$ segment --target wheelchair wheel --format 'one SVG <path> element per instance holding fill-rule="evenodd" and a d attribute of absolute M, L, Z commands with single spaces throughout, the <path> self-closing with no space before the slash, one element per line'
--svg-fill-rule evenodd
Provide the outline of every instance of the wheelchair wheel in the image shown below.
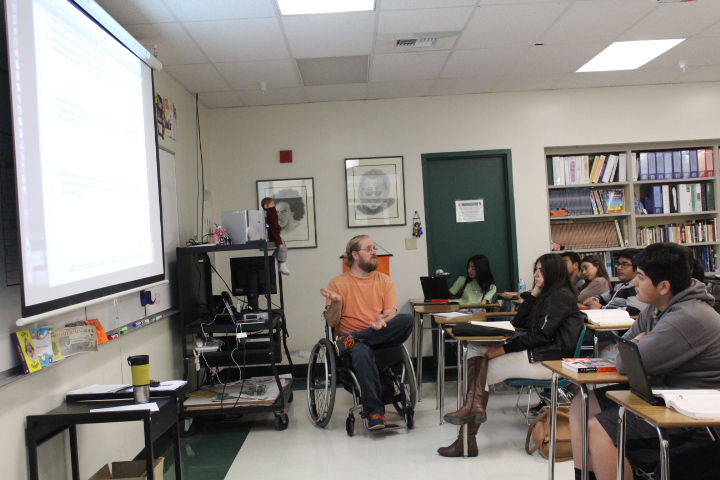
<path fill-rule="evenodd" d="M 353 414 L 351 413 L 346 420 L 346 432 L 349 437 L 353 437 L 354 433 L 355 422 L 355 418 Z"/>
<path fill-rule="evenodd" d="M 394 381 L 396 390 L 396 396 L 397 400 L 393 401 L 393 405 L 398 414 L 405 416 L 409 412 L 414 411 L 417 399 L 417 391 L 415 377 L 410 358 L 403 346 L 403 362 L 401 366 L 401 371 L 396 372 L 399 374 Z"/>
<path fill-rule="evenodd" d="M 307 387 L 308 408 L 313 422 L 320 427 L 325 427 L 328 423 L 333 412 L 336 387 L 336 361 L 334 348 L 328 339 L 322 339 L 312 348 L 308 364 Z"/>

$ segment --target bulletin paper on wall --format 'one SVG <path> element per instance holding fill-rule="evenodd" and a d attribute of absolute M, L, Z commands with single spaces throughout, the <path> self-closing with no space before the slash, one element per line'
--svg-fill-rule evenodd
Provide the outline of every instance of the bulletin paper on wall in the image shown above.
<path fill-rule="evenodd" d="M 456 210 L 456 223 L 480 222 L 484 221 L 484 199 L 478 199 L 476 200 L 458 200 L 455 202 Z"/>

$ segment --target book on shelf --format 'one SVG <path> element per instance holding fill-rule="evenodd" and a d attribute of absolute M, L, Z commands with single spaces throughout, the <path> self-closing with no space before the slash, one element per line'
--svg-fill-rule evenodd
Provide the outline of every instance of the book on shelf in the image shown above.
<path fill-rule="evenodd" d="M 50 326 L 45 326 L 43 327 L 35 328 L 30 330 L 31 335 L 35 346 L 36 352 L 43 368 L 55 363 L 55 357 L 53 349 L 53 338 L 54 328 Z"/>
<path fill-rule="evenodd" d="M 627 182 L 627 153 L 619 153 L 618 170 L 618 182 Z"/>
<path fill-rule="evenodd" d="M 40 370 L 42 368 L 42 364 L 38 355 L 30 330 L 21 330 L 10 334 L 11 339 L 19 354 L 24 373 L 27 374 Z"/>
<path fill-rule="evenodd" d="M 562 358 L 562 367 L 579 373 L 604 372 L 610 372 L 617 371 L 614 359 L 596 358 Z"/>
<path fill-rule="evenodd" d="M 604 209 L 605 213 L 611 214 L 624 213 L 624 189 L 609 189 L 604 191 Z"/>
<path fill-rule="evenodd" d="M 95 327 L 97 331 L 97 338 L 98 344 L 102 344 L 108 342 L 109 340 L 107 335 L 102 324 L 101 323 L 98 318 L 93 318 L 95 319 L 90 319 L 86 320 L 86 325 L 90 325 Z"/>
<path fill-rule="evenodd" d="M 601 178 L 602 173 L 605 165 L 606 155 L 599 155 L 594 158 L 597 163 L 597 167 L 595 170 L 595 174 L 593 178 L 591 178 L 591 183 L 599 183 Z"/>
<path fill-rule="evenodd" d="M 697 419 L 720 419 L 720 391 L 716 390 L 682 389 L 653 389 L 653 395 L 658 397 L 663 398 L 667 407 L 689 417 Z"/>
<path fill-rule="evenodd" d="M 620 227 L 619 223 L 616 219 L 614 222 L 615 224 L 618 241 L 621 246 L 626 244 L 626 242 L 623 238 Z"/>
<path fill-rule="evenodd" d="M 632 319 L 626 310 L 616 309 L 596 309 L 594 310 L 585 310 L 584 312 L 587 316 L 589 322 L 594 325 L 603 326 L 601 327 L 609 326 L 621 328 L 622 327 L 630 327 L 634 323 L 634 319 Z"/>
<path fill-rule="evenodd" d="M 619 159 L 618 155 L 610 154 L 607 160 L 607 164 L 602 177 L 602 183 L 610 183 L 614 178 L 618 163 Z"/>
<path fill-rule="evenodd" d="M 555 223 L 551 224 L 551 237 L 553 242 L 562 246 L 564 250 L 591 249 L 611 248 L 625 245 L 618 236 L 615 223 L 611 221 L 608 222 L 572 223 Z"/>
<path fill-rule="evenodd" d="M 95 326 L 89 325 L 79 325 L 75 326 L 60 328 L 56 331 L 62 354 L 65 358 L 80 353 L 88 351 L 97 351 L 98 347 L 97 338 L 97 330 Z"/>

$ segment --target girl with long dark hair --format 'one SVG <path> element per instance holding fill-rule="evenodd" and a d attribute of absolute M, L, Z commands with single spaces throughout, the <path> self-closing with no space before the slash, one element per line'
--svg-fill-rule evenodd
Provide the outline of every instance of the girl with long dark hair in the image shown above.
<path fill-rule="evenodd" d="M 467 263 L 467 276 L 460 276 L 450 289 L 452 294 L 461 299 L 460 303 L 465 305 L 472 304 L 488 303 L 491 302 L 496 292 L 495 281 L 491 271 L 489 261 L 486 256 L 478 254 L 471 257 Z"/>

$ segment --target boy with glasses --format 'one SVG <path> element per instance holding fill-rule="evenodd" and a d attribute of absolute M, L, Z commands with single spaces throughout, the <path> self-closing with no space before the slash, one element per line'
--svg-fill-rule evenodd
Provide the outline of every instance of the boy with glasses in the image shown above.
<path fill-rule="evenodd" d="M 634 257 L 640 251 L 637 249 L 629 248 L 621 251 L 618 256 L 617 269 L 617 275 L 619 282 L 609 291 L 601 295 L 594 296 L 585 300 L 584 305 L 588 306 L 592 309 L 619 309 L 626 310 L 630 316 L 636 316 L 648 305 L 637 299 L 635 287 L 632 282 L 636 276 L 636 266 L 633 261 Z"/>
<path fill-rule="evenodd" d="M 408 339 L 413 330 L 414 319 L 411 314 L 397 314 L 397 302 L 394 284 L 390 276 L 377 271 L 377 247 L 371 238 L 365 235 L 360 235 L 351 239 L 346 246 L 345 263 L 350 269 L 331 280 L 327 288 L 319 290 L 326 300 L 324 317 L 330 327 L 336 329 L 337 336 L 335 347 L 338 356 L 349 355 L 359 384 L 362 390 L 363 404 L 368 421 L 368 429 L 375 430 L 385 428 L 386 424 L 384 416 L 385 410 L 381 397 L 381 388 L 379 375 L 374 358 L 373 349 L 400 345 Z"/>

